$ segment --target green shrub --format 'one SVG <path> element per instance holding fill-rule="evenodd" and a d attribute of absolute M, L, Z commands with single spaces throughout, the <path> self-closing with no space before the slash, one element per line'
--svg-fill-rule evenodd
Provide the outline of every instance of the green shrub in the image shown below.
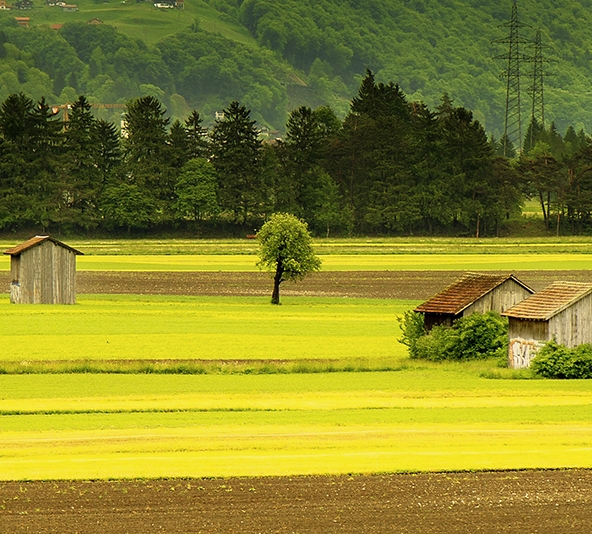
<path fill-rule="evenodd" d="M 547 378 L 568 379 L 587 379 L 592 378 L 592 345 L 588 344 L 583 344 L 573 349 L 569 349 L 553 340 L 545 344 L 538 352 L 536 356 L 531 363 L 531 368 L 536 375 Z"/>
<path fill-rule="evenodd" d="M 456 320 L 451 327 L 443 326 L 433 327 L 429 333 L 425 333 L 423 326 L 423 315 L 421 319 L 421 335 L 418 330 L 419 320 L 406 315 L 403 320 L 403 337 L 400 341 L 409 346 L 410 357 L 435 361 L 481 359 L 506 356 L 508 344 L 508 321 L 495 312 L 488 312 L 484 314 L 476 313 Z"/>
<path fill-rule="evenodd" d="M 410 310 L 404 312 L 403 316 L 398 318 L 398 320 L 401 324 L 402 335 L 399 342 L 409 347 L 410 354 L 414 354 L 417 341 L 425 335 L 424 314 L 415 312 Z"/>

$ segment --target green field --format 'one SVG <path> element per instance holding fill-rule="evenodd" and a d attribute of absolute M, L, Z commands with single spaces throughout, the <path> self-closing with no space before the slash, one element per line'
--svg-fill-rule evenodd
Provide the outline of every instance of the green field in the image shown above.
<path fill-rule="evenodd" d="M 592 393 L 587 382 L 492 380 L 478 377 L 471 370 L 450 367 L 409 369 L 398 372 L 223 376 L 85 375 L 47 375 L 1 376 L 0 479 L 241 476 L 477 469 L 592 467 L 592 425 L 589 418 Z"/>
<path fill-rule="evenodd" d="M 495 360 L 466 363 L 432 363 L 409 360 L 400 342 L 397 316 L 417 303 L 393 300 L 286 297 L 281 307 L 270 306 L 267 298 L 106 295 L 80 295 L 76 306 L 12 306 L 6 294 L 0 300 L 0 476 L 1 480 L 34 479 L 236 476 L 580 467 L 592 468 L 592 389 L 588 381 L 533 380 L 528 371 L 517 372 L 501 368 Z M 327 269 L 504 269 L 533 268 L 587 269 L 591 244 L 586 240 L 376 240 L 317 241 Z M 78 259 L 80 269 L 221 270 L 255 270 L 254 244 L 251 240 L 203 241 L 139 241 L 70 243 L 88 254 Z M 202 369 L 194 366 L 199 359 L 218 362 Z"/>
<path fill-rule="evenodd" d="M 108 295 L 80 295 L 76 306 L 11 306 L 6 295 L 0 298 L 0 330 L 3 349 L 0 355 L 0 370 L 3 362 L 74 360 L 180 360 L 197 359 L 220 360 L 299 360 L 308 359 L 333 360 L 396 361 L 406 357 L 405 347 L 396 341 L 400 333 L 397 316 L 416 303 L 410 301 L 322 298 L 285 298 L 282 307 L 270 306 L 267 297 L 242 298 Z"/>
<path fill-rule="evenodd" d="M 592 238 L 585 236 L 567 237 L 526 238 L 413 238 L 406 237 L 394 238 L 343 238 L 329 239 L 317 238 L 312 241 L 317 254 L 325 256 L 332 255 L 468 255 L 567 254 L 592 254 Z M 125 256 L 200 255 L 204 256 L 219 255 L 238 256 L 243 255 L 252 256 L 257 253 L 258 245 L 256 239 L 146 239 L 92 240 L 63 238 L 69 245 L 80 250 L 87 256 Z M 20 239 L 0 239 L 0 249 L 5 250 L 18 244 Z"/>
<path fill-rule="evenodd" d="M 527 270 L 586 270 L 592 268 L 592 239 L 588 237 L 559 238 L 485 239 L 420 238 L 316 239 L 314 243 L 315 250 L 323 260 L 322 270 L 333 271 L 368 270 L 500 270 L 504 271 Z M 78 269 L 83 270 L 148 271 L 257 271 L 257 241 L 249 239 L 201 240 L 176 239 L 166 240 L 67 240 L 68 244 L 84 253 L 78 260 Z M 0 249 L 7 250 L 19 242 L 5 240 L 0 240 Z M 0 269 L 9 270 L 9 257 L 0 255 Z"/>
<path fill-rule="evenodd" d="M 31 25 L 63 24 L 70 21 L 86 22 L 97 17 L 105 23 L 113 24 L 120 32 L 135 38 L 139 38 L 148 43 L 154 43 L 187 27 L 197 21 L 204 30 L 214 33 L 218 33 L 229 39 L 257 47 L 256 42 L 246 29 L 222 14 L 203 3 L 187 1 L 184 10 L 172 9 L 157 9 L 152 2 L 142 2 L 114 0 L 97 2 L 96 0 L 78 0 L 76 3 L 79 9 L 75 12 L 63 12 L 59 6 L 48 6 L 38 3 L 25 15 L 31 18 Z M 14 17 L 14 11 L 0 12 L 0 17 Z"/>

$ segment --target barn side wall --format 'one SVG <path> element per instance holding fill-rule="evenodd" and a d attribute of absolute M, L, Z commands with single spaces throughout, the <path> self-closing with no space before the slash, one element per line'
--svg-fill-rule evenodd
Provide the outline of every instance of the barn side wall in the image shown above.
<path fill-rule="evenodd" d="M 549 321 L 549 334 L 550 338 L 555 338 L 557 342 L 566 346 L 572 348 L 585 343 L 592 343 L 592 295 L 588 295 L 553 317 Z"/>
<path fill-rule="evenodd" d="M 21 253 L 18 268 L 18 280 L 14 280 L 11 289 L 11 302 L 23 304 L 74 304 L 76 300 L 76 255 L 71 251 L 50 241 L 46 241 Z"/>
<path fill-rule="evenodd" d="M 473 303 L 463 311 L 462 316 L 468 316 L 475 312 L 484 313 L 492 310 L 500 313 L 519 303 L 533 294 L 512 279 L 509 279 L 504 282 Z"/>
<path fill-rule="evenodd" d="M 525 320 L 509 317 L 509 338 L 508 359 L 509 367 L 517 369 L 529 367 L 531 362 L 539 348 L 547 341 L 551 339 L 549 331 L 549 325 L 547 321 L 539 321 Z"/>

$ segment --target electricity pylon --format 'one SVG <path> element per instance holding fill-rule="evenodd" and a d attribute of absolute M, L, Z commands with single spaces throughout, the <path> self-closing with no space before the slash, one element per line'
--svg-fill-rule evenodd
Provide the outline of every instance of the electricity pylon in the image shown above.
<path fill-rule="evenodd" d="M 536 33 L 534 43 L 534 54 L 532 59 L 533 67 L 531 92 L 532 98 L 532 105 L 531 120 L 536 120 L 543 128 L 545 123 L 544 108 L 544 86 L 543 82 L 544 78 L 547 74 L 544 69 L 544 65 L 546 61 L 543 57 L 541 38 L 541 32 L 539 28 Z"/>
<path fill-rule="evenodd" d="M 520 30 L 529 26 L 518 21 L 517 1 L 513 1 L 512 13 L 510 21 L 501 25 L 500 27 L 509 29 L 509 35 L 501 39 L 494 41 L 495 43 L 508 44 L 508 53 L 494 58 L 506 61 L 506 69 L 501 73 L 501 77 L 506 78 L 506 102 L 503 143 L 503 154 L 507 155 L 510 142 L 518 151 L 522 151 L 522 134 L 520 88 L 521 84 L 520 73 L 521 63 L 525 61 L 531 61 L 531 57 L 520 52 L 521 45 L 528 45 L 533 42 L 520 35 Z"/>

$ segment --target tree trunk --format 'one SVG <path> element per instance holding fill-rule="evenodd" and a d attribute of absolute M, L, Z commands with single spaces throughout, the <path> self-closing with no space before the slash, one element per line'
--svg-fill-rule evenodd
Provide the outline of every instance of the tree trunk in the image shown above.
<path fill-rule="evenodd" d="M 272 304 L 279 305 L 280 303 L 280 285 L 282 281 L 282 278 L 284 270 L 281 260 L 279 260 L 277 265 L 276 272 L 274 278 L 274 286 L 271 301 Z"/>

